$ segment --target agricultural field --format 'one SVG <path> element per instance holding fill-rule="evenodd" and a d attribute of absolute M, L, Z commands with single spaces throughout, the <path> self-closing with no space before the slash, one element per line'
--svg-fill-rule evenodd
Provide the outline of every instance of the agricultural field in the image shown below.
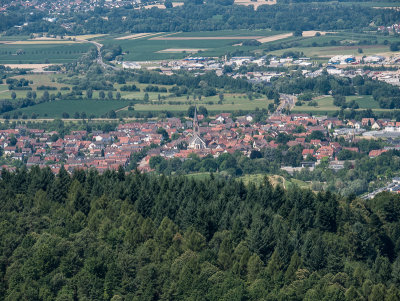
<path fill-rule="evenodd" d="M 83 43 L 68 41 L 52 41 L 54 40 L 46 41 L 45 40 L 39 41 L 24 41 L 20 41 L 11 43 L 0 43 L 0 64 L 27 64 L 31 63 L 35 64 L 42 63 L 64 63 L 73 62 L 87 52 L 90 48 L 95 46 L 88 43 Z"/>
<path fill-rule="evenodd" d="M 238 93 L 234 94 L 228 93 L 224 93 L 224 99 L 222 104 L 217 104 L 220 100 L 218 95 L 194 100 L 192 96 L 182 96 L 178 97 L 168 92 L 146 92 L 145 88 L 150 85 L 136 82 L 126 82 L 127 85 L 135 85 L 141 91 L 120 91 L 122 84 L 114 84 L 113 99 L 108 100 L 108 91 L 104 91 L 106 96 L 106 100 L 96 102 L 95 100 L 59 100 L 52 102 L 41 104 L 7 113 L 13 115 L 17 113 L 29 116 L 33 113 L 37 113 L 39 118 L 55 118 L 60 117 L 64 111 L 69 114 L 77 112 L 84 112 L 100 116 L 112 110 L 119 111 L 127 111 L 132 101 L 138 100 L 143 101 L 146 95 L 148 96 L 148 102 L 134 105 L 134 110 L 141 112 L 158 112 L 163 111 L 186 112 L 189 107 L 195 103 L 199 106 L 204 106 L 211 112 L 230 112 L 240 110 L 246 111 L 250 110 L 267 108 L 272 101 L 265 98 L 254 99 L 250 100 L 247 95 Z M 21 98 L 25 98 L 28 92 L 36 92 L 38 100 L 46 90 L 36 90 L 42 85 L 56 88 L 58 90 L 47 90 L 51 94 L 55 94 L 60 93 L 65 95 L 72 91 L 72 85 L 56 82 L 65 75 L 59 74 L 27 74 L 12 77 L 16 79 L 24 78 L 32 83 L 28 86 L 33 90 L 15 90 L 9 91 L 7 83 L 0 85 L 0 99 L 11 99 L 11 93 L 15 91 L 17 99 Z M 93 99 L 100 99 L 100 91 L 93 91 Z M 151 85 L 169 89 L 173 86 L 163 85 Z M 117 91 L 121 94 L 121 99 L 117 101 L 116 96 Z M 70 90 L 61 90 L 66 87 L 70 88 Z M 87 91 L 83 91 L 84 98 Z"/>
<path fill-rule="evenodd" d="M 37 114 L 39 118 L 47 117 L 48 118 L 61 118 L 64 112 L 69 114 L 71 119 L 76 112 L 80 113 L 85 112 L 89 116 L 92 114 L 96 116 L 100 116 L 105 114 L 112 110 L 116 111 L 130 105 L 129 101 L 117 100 L 57 100 L 55 101 L 46 103 L 42 103 L 37 105 L 9 112 L 8 114 L 12 115 L 17 114 L 23 115 L 24 114 L 29 118 L 33 113 Z"/>
<path fill-rule="evenodd" d="M 315 57 L 326 58 L 330 58 L 338 54 L 343 55 L 353 55 L 357 57 L 361 57 L 364 55 L 370 55 L 387 53 L 389 50 L 389 46 L 377 45 L 368 45 L 364 46 L 343 46 L 321 47 L 299 47 L 279 50 L 270 52 L 273 55 L 277 55 L 279 56 L 286 52 L 291 51 L 302 52 L 306 56 L 314 58 Z M 362 54 L 358 53 L 359 47 L 363 50 Z"/>
<path fill-rule="evenodd" d="M 100 38 L 95 40 L 105 45 L 120 45 L 125 53 L 124 58 L 125 61 L 143 61 L 173 59 L 180 59 L 186 57 L 189 53 L 193 54 L 193 49 L 198 50 L 197 54 L 203 56 L 221 56 L 231 51 L 240 50 L 246 51 L 259 49 L 257 46 L 235 46 L 248 39 L 260 39 L 285 33 L 267 30 L 256 30 L 252 31 L 238 30 L 234 31 L 197 32 L 191 32 L 168 34 L 163 33 L 148 35 L 126 35 L 111 37 L 111 36 Z M 175 51 L 167 51 L 171 49 Z"/>
<path fill-rule="evenodd" d="M 273 55 L 281 55 L 286 52 L 303 52 L 305 56 L 316 58 L 329 58 L 336 55 L 354 55 L 361 58 L 364 55 L 372 55 L 376 54 L 387 55 L 398 55 L 399 53 L 389 51 L 389 46 L 391 42 L 397 42 L 398 38 L 392 35 L 386 36 L 374 33 L 348 33 L 343 32 L 329 33 L 319 36 L 314 35 L 310 32 L 301 37 L 289 37 L 284 41 L 296 43 L 296 47 L 276 50 L 268 52 Z M 362 53 L 359 53 L 359 49 L 362 49 Z"/>

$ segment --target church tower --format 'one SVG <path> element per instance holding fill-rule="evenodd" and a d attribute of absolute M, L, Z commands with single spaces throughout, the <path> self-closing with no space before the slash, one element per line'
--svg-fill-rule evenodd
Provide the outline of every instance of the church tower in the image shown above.
<path fill-rule="evenodd" d="M 200 136 L 199 123 L 197 113 L 197 107 L 195 106 L 193 122 L 193 134 L 188 144 L 188 149 L 206 149 L 207 147 L 205 142 Z"/>
<path fill-rule="evenodd" d="M 197 114 L 197 106 L 195 106 L 193 122 L 193 133 L 194 137 L 195 135 L 199 136 L 200 134 L 199 130 L 199 126 Z"/>

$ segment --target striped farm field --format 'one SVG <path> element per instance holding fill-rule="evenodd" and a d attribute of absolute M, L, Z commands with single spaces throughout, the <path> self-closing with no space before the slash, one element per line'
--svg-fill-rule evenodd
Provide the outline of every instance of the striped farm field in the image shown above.
<path fill-rule="evenodd" d="M 27 64 L 34 63 L 32 64 L 55 63 L 66 63 L 74 61 L 85 53 L 94 46 L 87 43 L 71 43 L 67 42 L 59 43 L 31 44 L 20 40 L 20 44 L 0 44 L 0 64 Z"/>
<path fill-rule="evenodd" d="M 224 30 L 220 31 L 194 32 L 160 33 L 154 33 L 154 35 L 142 34 L 121 35 L 116 37 L 106 36 L 95 40 L 104 45 L 120 45 L 124 53 L 124 61 L 146 61 L 176 59 L 180 59 L 186 57 L 193 49 L 202 50 L 196 54 L 202 56 L 219 56 L 224 55 L 228 52 L 233 52 L 239 50 L 245 51 L 258 49 L 258 46 L 234 46 L 242 43 L 244 40 L 264 38 L 286 33 L 288 32 L 265 30 Z M 184 51 L 188 49 L 191 51 Z"/>
<path fill-rule="evenodd" d="M 47 103 L 43 103 L 33 106 L 10 112 L 10 114 L 14 114 L 20 112 L 25 115 L 30 116 L 34 113 L 40 117 L 57 118 L 61 118 L 63 113 L 68 113 L 72 117 L 75 112 L 81 113 L 84 112 L 89 116 L 92 114 L 97 117 L 103 115 L 112 110 L 116 111 L 129 105 L 130 103 L 129 101 L 117 100 L 59 100 Z"/>

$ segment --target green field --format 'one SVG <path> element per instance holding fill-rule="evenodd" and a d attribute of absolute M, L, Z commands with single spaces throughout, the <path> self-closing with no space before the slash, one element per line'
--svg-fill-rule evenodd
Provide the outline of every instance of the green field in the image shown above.
<path fill-rule="evenodd" d="M 76 43 L 54 44 L 33 44 L 0 44 L 0 64 L 16 64 L 39 63 L 66 63 L 74 61 L 88 51 L 93 45 L 85 43 Z"/>
<path fill-rule="evenodd" d="M 291 51 L 303 52 L 305 56 L 312 57 L 320 57 L 329 58 L 339 54 L 342 55 L 351 55 L 358 56 L 367 55 L 371 55 L 379 53 L 384 53 L 389 51 L 389 46 L 377 45 L 372 45 L 368 46 L 339 46 L 317 47 L 298 47 L 273 51 L 272 50 L 271 54 L 279 56 L 286 52 Z M 358 53 L 359 47 L 363 50 L 362 54 Z"/>
<path fill-rule="evenodd" d="M 258 49 L 258 47 L 242 46 L 232 46 L 242 42 L 240 36 L 269 36 L 284 33 L 275 31 L 263 30 L 246 31 L 244 30 L 239 30 L 235 31 L 194 32 L 186 33 L 177 33 L 166 37 L 204 37 L 204 40 L 159 40 L 151 39 L 156 36 L 145 37 L 137 39 L 127 40 L 117 40 L 112 37 L 98 38 L 96 40 L 105 45 L 120 45 L 125 53 L 124 60 L 129 61 L 144 61 L 153 60 L 176 59 L 187 57 L 188 53 L 179 52 L 177 53 L 162 53 L 158 52 L 168 49 L 208 49 L 199 53 L 196 55 L 207 56 L 221 56 L 229 52 L 237 50 L 241 50 L 245 51 Z M 207 37 L 239 37 L 236 39 L 222 40 L 207 40 Z"/>
<path fill-rule="evenodd" d="M 0 36 L 0 41 L 22 41 L 30 39 L 30 36 L 27 36 L 17 35 L 15 36 Z"/>
<path fill-rule="evenodd" d="M 192 32 L 181 32 L 171 35 L 168 36 L 173 37 L 234 37 L 239 36 L 237 37 L 244 36 L 262 36 L 266 37 L 282 33 L 284 32 L 279 32 L 266 29 L 264 30 L 226 30 L 214 31 Z"/>
<path fill-rule="evenodd" d="M 129 105 L 129 101 L 105 100 L 57 100 L 55 101 L 46 103 L 42 103 L 34 106 L 28 107 L 10 112 L 9 114 L 13 115 L 15 113 L 22 112 L 20 113 L 25 114 L 29 117 L 34 113 L 38 114 L 40 118 L 41 117 L 57 118 L 61 118 L 63 111 L 67 113 L 72 117 L 75 112 L 85 112 L 89 117 L 92 113 L 96 116 L 100 116 L 105 114 L 111 110 L 115 111 Z"/>
<path fill-rule="evenodd" d="M 196 101 L 196 105 L 206 107 L 208 111 L 213 112 L 230 112 L 240 110 L 248 111 L 251 110 L 267 108 L 272 101 L 264 98 L 251 100 L 243 97 L 235 97 L 237 98 L 226 97 L 222 104 L 217 104 L 218 100 L 218 96 L 211 97 L 203 98 L 201 101 Z M 151 111 L 151 112 L 164 111 L 172 111 L 176 112 L 181 111 L 186 111 L 192 104 L 186 101 L 186 97 L 171 99 L 171 103 L 175 101 L 184 102 L 184 104 L 179 103 L 175 104 L 137 104 L 134 107 L 136 111 L 146 112 Z M 213 101 L 215 104 L 208 104 L 209 101 Z"/>
<path fill-rule="evenodd" d="M 329 33 L 325 35 L 309 37 L 291 37 L 284 40 L 276 41 L 272 43 L 280 43 L 285 42 L 296 43 L 296 47 L 281 49 L 269 52 L 270 54 L 279 56 L 286 52 L 291 51 L 303 52 L 305 56 L 316 58 L 329 58 L 335 55 L 353 55 L 357 56 L 379 54 L 388 54 L 392 55 L 397 54 L 389 51 L 389 44 L 392 42 L 397 42 L 398 38 L 393 35 L 386 36 L 371 32 L 363 33 L 341 32 Z M 360 47 L 364 53 L 360 54 L 358 51 Z M 263 44 L 263 46 L 268 47 L 272 42 L 271 43 Z M 383 45 L 385 40 L 387 45 Z"/>

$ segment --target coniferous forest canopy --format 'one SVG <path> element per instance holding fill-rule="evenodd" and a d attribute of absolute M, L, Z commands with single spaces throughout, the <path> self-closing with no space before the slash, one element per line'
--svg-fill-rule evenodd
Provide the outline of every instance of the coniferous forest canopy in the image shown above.
<path fill-rule="evenodd" d="M 122 168 L 99 175 L 95 172 L 76 171 L 70 176 L 63 168 L 56 177 L 48 168 L 42 169 L 35 167 L 28 171 L 22 168 L 15 173 L 3 172 L 0 182 L 1 206 L 1 281 L 0 294 L 4 300 L 337 300 L 400 300 L 400 266 L 400 208 L 398 195 L 384 193 L 366 202 L 352 196 L 344 198 L 328 192 L 316 194 L 295 187 L 285 190 L 280 186 L 273 187 L 266 179 L 261 185 L 246 185 L 236 180 L 226 180 L 213 175 L 203 180 L 194 180 L 187 177 L 170 177 L 136 173 L 126 174 Z"/>

